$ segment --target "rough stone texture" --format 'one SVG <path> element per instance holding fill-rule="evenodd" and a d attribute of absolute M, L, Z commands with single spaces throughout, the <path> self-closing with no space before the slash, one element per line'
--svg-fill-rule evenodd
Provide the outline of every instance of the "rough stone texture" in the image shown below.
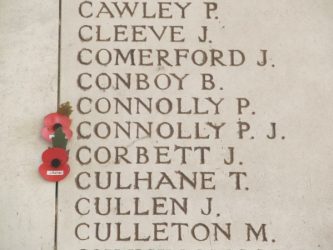
<path fill-rule="evenodd" d="M 262 249 L 297 250 L 332 249 L 333 214 L 332 209 L 333 118 L 332 114 L 333 44 L 332 19 L 333 5 L 331 0 L 288 0 L 274 1 L 261 0 L 255 1 L 222 1 L 223 13 L 228 21 L 222 36 L 217 29 L 213 41 L 225 48 L 242 48 L 250 52 L 250 57 L 255 57 L 253 48 L 268 48 L 273 54 L 275 69 L 267 71 L 256 68 L 249 68 L 221 71 L 219 77 L 225 84 L 230 96 L 246 96 L 253 100 L 258 113 L 257 124 L 264 124 L 274 120 L 278 121 L 287 139 L 283 142 L 266 143 L 255 141 L 251 150 L 241 152 L 248 166 L 250 191 L 248 195 L 239 194 L 232 191 L 229 185 L 217 183 L 225 188 L 222 199 L 219 191 L 214 194 L 224 220 L 240 225 L 248 220 L 259 223 L 267 223 L 270 229 L 269 240 L 276 239 L 276 243 L 258 244 L 254 242 L 246 244 L 237 227 L 232 242 L 206 242 L 198 244 L 183 242 L 179 248 L 192 249 Z M 29 250 L 52 249 L 54 238 L 54 204 L 55 186 L 39 178 L 37 169 L 41 161 L 39 157 L 48 144 L 42 140 L 39 133 L 44 115 L 56 109 L 57 93 L 58 1 L 24 0 L 0 0 L 0 68 L 0 99 L 2 130 L 0 134 L 1 203 L 0 248 L 6 250 L 24 249 Z M 76 214 L 74 208 L 76 200 L 82 196 L 96 197 L 106 193 L 77 191 L 74 180 L 77 173 L 86 169 L 92 173 L 95 169 L 112 171 L 114 166 L 101 167 L 95 166 L 81 167 L 75 160 L 75 149 L 87 142 L 78 140 L 75 133 L 71 142 L 71 174 L 59 187 L 59 250 L 71 250 L 83 248 L 116 248 L 171 249 L 172 244 L 163 242 L 151 244 L 141 244 L 86 241 L 81 243 L 74 237 L 74 227 L 83 220 L 92 224 L 97 221 L 126 221 L 126 218 L 104 217 L 83 217 Z M 61 89 L 61 101 L 71 101 L 74 105 L 83 93 L 78 91 L 76 83 L 77 73 L 83 69 L 77 66 L 76 51 L 83 46 L 77 40 L 77 28 L 82 24 L 76 18 L 77 1 L 66 0 L 63 7 L 63 51 Z M 216 170 L 221 179 L 225 173 L 219 169 L 220 156 L 216 156 L 210 168 Z M 73 118 L 74 123 L 73 130 L 83 118 L 75 112 Z M 127 222 L 135 221 L 148 222 L 146 218 L 139 219 L 130 217 Z M 98 116 L 88 116 L 94 122 L 105 118 Z M 101 141 L 89 141 L 89 145 L 97 145 Z M 91 96 L 101 95 L 96 90 Z M 199 17 L 195 25 L 201 25 Z M 194 192 L 191 197 L 199 197 Z M 191 220 L 197 221 L 195 214 Z M 155 43 L 150 47 L 159 47 Z M 125 66 L 122 71 L 129 71 Z M 146 140 L 148 146 L 152 141 Z M 126 171 L 118 167 L 118 171 Z M 118 47 L 127 47 L 123 44 Z"/>
<path fill-rule="evenodd" d="M 47 1 L 35 0 L 29 1 L 5 0 L 0 2 L 0 66 L 1 70 L 0 79 L 0 110 L 2 129 L 0 136 L 0 167 L 1 171 L 0 180 L 1 186 L 0 197 L 1 203 L 0 248 L 4 250 L 26 249 L 37 250 L 41 249 L 48 250 L 53 249 L 54 227 L 54 210 L 55 184 L 46 182 L 38 175 L 38 168 L 41 162 L 41 154 L 49 145 L 41 137 L 40 133 L 43 117 L 56 109 L 57 93 L 57 52 L 58 4 L 56 0 Z"/>

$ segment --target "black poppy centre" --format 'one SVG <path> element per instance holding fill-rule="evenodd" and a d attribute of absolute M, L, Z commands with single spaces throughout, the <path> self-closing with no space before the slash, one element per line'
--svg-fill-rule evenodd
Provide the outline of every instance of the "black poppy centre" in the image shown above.
<path fill-rule="evenodd" d="M 58 159 L 53 159 L 51 162 L 51 166 L 56 168 L 60 166 L 61 165 L 61 161 Z"/>
<path fill-rule="evenodd" d="M 56 123 L 53 127 L 54 131 L 55 130 L 62 127 L 63 126 L 59 123 Z"/>

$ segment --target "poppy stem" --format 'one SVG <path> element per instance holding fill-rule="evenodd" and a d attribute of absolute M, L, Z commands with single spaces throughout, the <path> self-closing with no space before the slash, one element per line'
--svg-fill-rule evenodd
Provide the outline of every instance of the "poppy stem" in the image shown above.
<path fill-rule="evenodd" d="M 54 250 L 57 250 L 57 244 L 58 228 L 58 182 L 56 182 L 55 187 L 55 219 L 54 236 Z"/>

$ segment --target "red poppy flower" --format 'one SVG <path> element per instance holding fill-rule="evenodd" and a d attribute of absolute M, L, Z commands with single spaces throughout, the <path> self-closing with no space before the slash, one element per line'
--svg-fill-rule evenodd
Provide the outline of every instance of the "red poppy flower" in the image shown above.
<path fill-rule="evenodd" d="M 44 118 L 44 126 L 42 130 L 42 137 L 48 141 L 51 141 L 56 129 L 60 127 L 61 127 L 68 140 L 72 137 L 72 132 L 70 129 L 71 121 L 69 117 L 68 116 L 57 113 L 51 113 Z"/>
<path fill-rule="evenodd" d="M 68 163 L 67 165 L 68 157 L 67 151 L 61 148 L 51 148 L 46 150 L 42 153 L 42 158 L 43 162 L 40 166 L 39 168 L 39 172 L 43 178 L 49 181 L 56 182 L 60 181 L 66 177 L 69 173 L 70 169 Z"/>

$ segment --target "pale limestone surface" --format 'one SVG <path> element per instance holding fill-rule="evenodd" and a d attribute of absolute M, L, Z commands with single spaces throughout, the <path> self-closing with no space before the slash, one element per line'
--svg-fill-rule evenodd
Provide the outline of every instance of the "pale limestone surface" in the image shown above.
<path fill-rule="evenodd" d="M 283 142 L 269 142 L 262 140 L 243 144 L 227 136 L 226 142 L 240 148 L 240 156 L 244 159 L 249 177 L 248 184 L 251 190 L 248 194 L 235 192 L 227 181 L 225 169 L 219 165 L 224 158 L 216 154 L 210 161 L 209 169 L 217 172 L 218 192 L 208 194 L 216 199 L 216 206 L 220 209 L 222 221 L 235 224 L 233 241 L 195 243 L 191 241 L 184 242 L 132 243 L 98 242 L 93 239 L 81 242 L 74 237 L 75 226 L 82 222 L 117 222 L 130 223 L 136 221 L 144 224 L 157 218 L 79 216 L 75 211 L 75 203 L 80 197 L 131 196 L 149 197 L 144 193 L 132 192 L 78 191 L 75 186 L 74 178 L 80 171 L 122 171 L 127 175 L 126 169 L 109 164 L 105 166 L 94 164 L 82 167 L 75 160 L 75 153 L 79 146 L 88 145 L 95 147 L 102 143 L 112 146 L 113 140 L 78 140 L 75 130 L 80 121 L 90 119 L 93 123 L 102 120 L 112 121 L 112 116 L 91 115 L 83 117 L 74 111 L 73 118 L 74 137 L 70 144 L 70 156 L 71 174 L 59 187 L 59 229 L 58 250 L 89 249 L 127 249 L 132 248 L 155 249 L 228 249 L 309 250 L 320 249 L 329 250 L 333 248 L 332 234 L 333 228 L 332 204 L 333 122 L 332 110 L 333 48 L 332 16 L 333 6 L 331 1 L 300 0 L 292 1 L 252 1 L 239 0 L 222 2 L 222 13 L 226 26 L 224 31 L 216 30 L 213 46 L 229 49 L 240 48 L 248 51 L 249 58 L 255 58 L 255 49 L 266 48 L 272 53 L 275 68 L 266 70 L 250 67 L 228 70 L 212 70 L 225 85 L 227 97 L 246 96 L 251 100 L 258 115 L 254 121 L 257 126 L 256 133 L 260 136 L 265 128 L 262 124 L 277 121 L 287 139 Z M 0 249 L 52 249 L 54 229 L 54 185 L 41 180 L 37 173 L 37 168 L 40 163 L 40 155 L 47 145 L 39 136 L 42 117 L 56 108 L 57 37 L 57 2 L 33 1 L 27 2 L 3 0 L 0 4 L 1 18 L 0 30 L 7 36 L 0 41 L 1 59 L 1 107 L 4 130 L 1 134 L 1 168 L 4 173 L 1 177 L 2 187 L 0 193 L 2 203 L 1 208 Z M 77 38 L 77 29 L 83 23 L 77 16 L 77 1 L 63 1 L 63 19 L 61 101 L 70 101 L 75 105 L 80 96 L 115 95 L 96 91 L 83 92 L 76 87 L 77 74 L 84 70 L 76 62 L 76 51 L 82 47 Z M 269 239 L 276 239 L 276 243 L 245 243 L 241 226 L 244 222 L 267 223 L 269 230 Z M 196 222 L 204 220 L 193 212 L 186 220 Z M 200 205 L 200 195 L 194 192 L 187 195 Z M 125 67 L 114 69 L 110 67 L 108 71 L 126 72 L 130 70 Z M 182 221 L 184 217 L 165 217 L 166 221 Z M 147 139 L 139 142 L 149 146 L 154 140 Z M 171 194 L 165 191 L 153 193 L 162 196 Z M 162 170 L 148 165 L 144 170 Z M 143 95 L 159 96 L 158 93 L 149 92 Z M 183 195 L 175 192 L 171 195 L 179 198 Z M 127 48 L 128 44 L 117 44 L 118 47 Z M 125 96 L 129 93 L 120 91 L 117 95 Z M 198 26 L 202 21 L 199 16 L 195 22 Z M 183 69 L 191 72 L 192 68 L 187 65 Z M 121 22 L 129 24 L 134 22 L 126 19 Z M 151 73 L 152 69 L 136 69 Z M 98 67 L 89 70 L 96 72 L 100 71 Z M 226 116 L 235 114 L 226 110 Z M 191 95 L 196 95 L 195 90 L 190 90 Z M 131 171 L 140 168 L 128 167 Z M 191 13 L 196 16 L 197 8 Z M 160 47 L 156 43 L 150 47 Z M 165 117 L 171 121 L 176 118 Z M 155 68 L 154 73 L 162 69 Z M 196 46 L 189 44 L 189 49 Z"/>
<path fill-rule="evenodd" d="M 192 35 L 198 26 L 209 23 L 203 19 L 198 2 L 194 1 L 190 20 L 161 21 L 161 23 L 192 25 L 194 29 L 187 29 L 186 34 L 191 40 L 184 46 L 153 43 L 132 45 L 127 43 L 97 42 L 80 43 L 77 32 L 80 25 L 94 23 L 90 20 L 84 20 L 77 15 L 78 2 L 65 1 L 63 15 L 63 51 L 61 99 L 76 104 L 80 97 L 87 96 L 96 100 L 97 96 L 118 97 L 134 96 L 135 91 L 100 91 L 95 88 L 85 91 L 79 90 L 76 83 L 78 74 L 85 71 L 94 74 L 101 72 L 145 72 L 151 75 L 160 72 L 191 72 L 193 85 L 198 82 L 194 74 L 205 71 L 213 72 L 224 85 L 226 98 L 247 96 L 252 102 L 257 113 L 255 118 L 248 117 L 256 126 L 254 133 L 260 138 L 265 132 L 265 124 L 276 120 L 287 140 L 271 142 L 261 139 L 245 143 L 234 139 L 235 135 L 227 135 L 224 143 L 237 147 L 246 166 L 237 168 L 247 171 L 249 178 L 247 183 L 251 190 L 247 193 L 238 193 L 233 191 L 226 177 L 228 169 L 221 167 L 222 156 L 215 154 L 210 160 L 207 169 L 216 171 L 218 191 L 206 195 L 214 197 L 221 218 L 201 218 L 194 209 L 189 216 L 116 216 L 112 214 L 107 216 L 94 215 L 93 197 L 138 197 L 146 198 L 152 196 L 190 197 L 196 207 L 204 195 L 196 192 L 185 194 L 177 191 L 123 192 L 110 190 L 103 191 L 92 188 L 86 191 L 76 190 L 74 178 L 79 172 L 110 171 L 120 171 L 130 179 L 132 171 L 170 171 L 177 170 L 176 164 L 165 167 L 143 166 L 114 166 L 110 163 L 100 166 L 95 162 L 81 167 L 75 159 L 77 148 L 86 145 L 93 147 L 118 145 L 120 140 L 83 139 L 71 141 L 71 176 L 60 185 L 60 209 L 59 233 L 61 240 L 59 246 L 61 250 L 84 249 L 186 249 L 262 249 L 297 250 L 332 249 L 333 243 L 331 235 L 333 222 L 332 209 L 333 118 L 332 111 L 333 43 L 332 20 L 333 6 L 331 1 L 300 0 L 294 1 L 250 1 L 221 1 L 220 27 L 212 21 L 213 47 L 225 49 L 241 49 L 246 51 L 248 60 L 255 60 L 258 49 L 269 49 L 275 68 L 260 69 L 252 65 L 233 69 L 199 69 L 186 64 L 182 69 L 150 67 L 141 69 L 137 67 L 93 66 L 81 66 L 76 60 L 77 51 L 84 47 L 92 49 L 103 48 L 160 48 L 183 47 L 193 50 L 198 46 Z M 196 242 L 191 240 L 163 242 L 117 242 L 110 240 L 103 242 L 94 239 L 95 231 L 94 222 L 113 223 L 120 222 L 128 225 L 139 221 L 146 229 L 145 233 L 151 233 L 150 223 L 155 221 L 217 222 L 234 223 L 232 241 L 215 241 Z M 88 120 L 94 124 L 99 121 L 128 120 L 178 121 L 174 116 L 129 117 L 125 115 L 101 115 L 94 111 L 89 115 L 81 115 L 75 112 L 73 116 L 73 127 L 76 128 L 81 121 Z M 244 230 L 242 226 L 245 222 L 266 223 L 269 229 L 269 243 L 255 242 L 247 243 L 244 239 Z M 119 20 L 100 18 L 96 23 L 104 25 L 111 24 L 156 24 L 156 21 L 123 19 Z M 92 198 L 91 205 L 83 202 L 80 206 L 85 211 L 90 210 L 90 215 L 80 216 L 75 211 L 75 202 L 82 197 Z M 74 229 L 80 223 L 86 223 L 91 226 L 82 230 L 84 236 L 89 235 L 89 240 L 81 241 L 74 237 Z M 184 92 L 168 92 L 168 96 L 200 96 L 194 86 Z M 156 143 L 157 138 L 143 140 L 123 141 L 131 148 L 138 144 L 149 145 Z M 142 97 L 162 97 L 163 93 L 151 90 L 138 94 Z M 198 171 L 200 167 L 194 162 L 187 167 L 188 171 Z M 234 117 L 235 109 L 226 109 L 225 117 Z M 123 231 L 128 232 L 133 229 L 129 226 Z M 219 96 L 219 92 L 213 92 L 211 96 Z M 188 116 L 187 123 L 195 118 Z M 216 143 L 216 148 L 222 144 Z"/>
<path fill-rule="evenodd" d="M 55 184 L 43 181 L 38 173 L 38 168 L 41 163 L 41 154 L 49 146 L 41 137 L 42 119 L 47 113 L 52 112 L 56 109 L 57 91 L 57 42 L 58 8 L 57 1 L 47 1 L 35 0 L 31 1 L 3 0 L 0 3 L 0 30 L 1 34 L 0 45 L 0 102 L 2 130 L 0 134 L 0 166 L 1 172 L 0 181 L 1 185 L 0 194 L 1 203 L 0 208 L 1 213 L 0 220 L 0 249 L 7 250 L 27 249 L 36 250 L 48 250 L 53 249 L 54 235 L 54 206 Z"/>

